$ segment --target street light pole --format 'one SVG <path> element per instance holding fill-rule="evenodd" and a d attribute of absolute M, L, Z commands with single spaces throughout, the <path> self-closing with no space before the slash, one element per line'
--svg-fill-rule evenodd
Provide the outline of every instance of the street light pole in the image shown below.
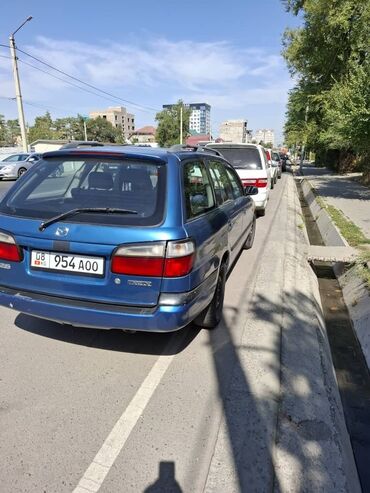
<path fill-rule="evenodd" d="M 181 105 L 180 110 L 180 143 L 182 146 L 183 142 L 183 108 Z"/>
<path fill-rule="evenodd" d="M 24 24 L 32 19 L 32 16 L 29 16 L 9 37 L 10 45 L 10 49 L 13 67 L 13 72 L 15 87 L 15 91 L 18 110 L 18 116 L 21 133 L 23 151 L 28 152 L 27 134 L 26 130 L 24 114 L 22 98 L 20 84 L 18 67 L 15 42 L 14 35 L 22 28 Z"/>

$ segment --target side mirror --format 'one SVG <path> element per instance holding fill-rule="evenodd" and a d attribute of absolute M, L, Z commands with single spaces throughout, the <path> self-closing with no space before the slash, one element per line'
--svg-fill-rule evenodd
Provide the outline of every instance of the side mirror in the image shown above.
<path fill-rule="evenodd" d="M 255 195 L 259 194 L 258 193 L 258 188 L 254 186 L 248 186 L 244 188 L 244 192 L 246 196 Z"/>

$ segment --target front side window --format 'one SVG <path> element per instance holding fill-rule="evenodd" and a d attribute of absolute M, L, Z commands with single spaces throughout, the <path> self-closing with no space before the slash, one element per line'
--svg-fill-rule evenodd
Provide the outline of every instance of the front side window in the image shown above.
<path fill-rule="evenodd" d="M 194 162 L 189 162 L 185 164 L 183 169 L 184 177 L 184 189 L 186 210 L 187 218 L 190 219 L 206 212 L 214 206 L 214 201 L 212 188 L 209 181 L 206 169 L 203 163 L 199 161 Z"/>
<path fill-rule="evenodd" d="M 0 203 L 0 212 L 22 217 L 47 219 L 74 209 L 89 208 L 124 209 L 134 212 L 125 214 L 81 213 L 69 220 L 76 222 L 90 222 L 96 224 L 153 225 L 160 223 L 163 219 L 165 200 L 166 166 L 150 160 L 112 159 L 103 157 L 86 157 L 82 155 L 74 158 L 64 157 L 56 157 L 38 160 L 27 174 L 28 178 Z"/>

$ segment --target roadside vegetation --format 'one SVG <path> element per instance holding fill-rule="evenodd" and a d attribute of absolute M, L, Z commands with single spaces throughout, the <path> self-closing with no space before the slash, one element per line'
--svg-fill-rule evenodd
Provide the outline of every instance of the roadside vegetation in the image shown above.
<path fill-rule="evenodd" d="M 343 214 L 343 212 L 331 205 L 326 203 L 326 201 L 316 193 L 315 194 L 316 200 L 320 207 L 326 210 L 337 227 L 342 235 L 346 240 L 350 246 L 357 247 L 363 245 L 370 244 L 370 239 L 366 237 L 361 229 Z"/>
<path fill-rule="evenodd" d="M 156 114 L 156 120 L 158 123 L 156 134 L 156 140 L 161 147 L 168 147 L 180 143 L 181 111 L 182 109 L 182 125 L 183 143 L 190 134 L 189 129 L 189 120 L 191 112 L 190 108 L 185 106 L 184 102 L 180 100 L 170 108 L 166 108 Z"/>
<path fill-rule="evenodd" d="M 299 149 L 304 145 L 307 150 L 315 153 L 317 163 L 332 167 L 339 172 L 361 170 L 365 182 L 370 183 L 370 65 L 369 50 L 370 28 L 370 2 L 366 0 L 343 0 L 339 2 L 330 0 L 283 0 L 287 10 L 297 16 L 303 16 L 303 25 L 299 28 L 286 30 L 283 39 L 283 54 L 296 84 L 289 95 L 285 134 L 286 143 L 292 148 Z"/>
<path fill-rule="evenodd" d="M 52 139 L 56 140 L 60 139 L 71 140 L 84 140 L 84 117 L 80 115 L 76 117 L 70 117 L 60 118 L 53 120 L 49 112 L 46 112 L 45 115 L 36 117 L 33 126 L 29 127 L 28 134 L 28 140 L 31 143 L 39 139 Z M 95 119 L 86 119 L 86 124 L 88 140 L 96 140 L 101 142 L 118 143 L 124 143 L 122 132 L 116 128 L 108 121 L 100 117 Z M 0 146 L 12 146 L 16 144 L 20 134 L 20 128 L 17 120 L 5 120 L 2 114 L 0 117 Z"/>

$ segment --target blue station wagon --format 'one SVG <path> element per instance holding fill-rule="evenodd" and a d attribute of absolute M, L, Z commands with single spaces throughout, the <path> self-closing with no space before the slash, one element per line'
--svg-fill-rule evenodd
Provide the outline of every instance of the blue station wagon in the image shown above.
<path fill-rule="evenodd" d="M 253 187 L 245 191 L 239 177 L 228 162 L 210 151 L 116 147 L 69 149 L 46 153 L 8 192 L 0 203 L 0 304 L 34 316 L 76 326 L 97 328 L 165 332 L 177 330 L 192 322 L 201 327 L 215 327 L 221 319 L 227 273 L 241 250 L 252 246 L 255 232 L 255 205 L 250 195 L 256 192 Z"/>

